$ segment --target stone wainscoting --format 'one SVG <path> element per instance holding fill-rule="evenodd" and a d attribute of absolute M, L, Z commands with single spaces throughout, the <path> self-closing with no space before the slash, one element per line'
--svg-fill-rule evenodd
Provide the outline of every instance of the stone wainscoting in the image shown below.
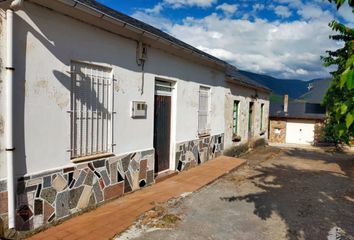
<path fill-rule="evenodd" d="M 314 143 L 312 144 L 317 145 L 323 143 L 324 143 L 324 128 L 325 124 L 324 121 L 318 120 L 317 120 L 315 124 L 314 135 Z"/>
<path fill-rule="evenodd" d="M 93 207 L 103 202 L 120 196 L 126 193 L 139 189 L 154 182 L 154 150 L 146 151 L 111 157 L 94 161 L 87 162 L 63 169 L 29 176 L 22 177 L 17 180 L 17 195 L 16 204 L 17 208 L 16 223 L 16 229 L 19 231 L 26 231 L 35 229 L 44 225 L 49 224 L 90 207 Z M 0 207 L 3 221 L 6 221 L 7 209 L 7 200 L 6 183 L 2 183 L 0 191 L 1 202 Z"/>
<path fill-rule="evenodd" d="M 221 155 L 224 148 L 224 134 L 217 135 L 205 137 L 191 141 L 183 142 L 176 144 L 176 167 L 178 171 L 183 171 Z"/>
<path fill-rule="evenodd" d="M 270 119 L 269 138 L 269 142 L 274 143 L 285 143 L 286 137 L 286 127 L 287 121 L 282 119 Z"/>

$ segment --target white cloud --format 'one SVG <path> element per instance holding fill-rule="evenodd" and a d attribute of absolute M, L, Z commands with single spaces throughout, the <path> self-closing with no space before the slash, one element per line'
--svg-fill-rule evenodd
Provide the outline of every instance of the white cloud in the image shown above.
<path fill-rule="evenodd" d="M 283 17 L 281 18 L 286 18 L 290 17 L 292 13 L 291 12 L 288 7 L 279 5 L 280 6 L 276 6 L 274 9 L 275 14 L 278 16 Z"/>
<path fill-rule="evenodd" d="M 307 79 L 321 77 L 328 74 L 328 70 L 323 67 L 320 58 L 321 55 L 325 55 L 325 51 L 329 49 L 335 49 L 338 47 L 335 42 L 327 38 L 332 33 L 327 26 L 328 20 L 316 19 L 308 21 L 304 20 L 284 23 L 278 22 L 270 22 L 260 19 L 253 21 L 237 19 L 222 18 L 214 13 L 202 19 L 188 18 L 181 24 L 174 24 L 169 30 L 170 33 L 180 39 L 200 49 L 229 62 L 239 68 L 260 73 L 266 73 L 277 77 L 294 78 L 302 78 Z M 219 37 L 214 38 L 216 32 Z"/>
<path fill-rule="evenodd" d="M 199 6 L 207 6 L 206 2 L 212 5 L 217 0 L 201 1 L 195 1 L 179 0 L 175 1 L 169 0 L 164 0 L 151 9 L 146 9 L 137 12 L 132 16 L 153 25 L 194 46 L 217 57 L 227 61 L 239 68 L 255 72 L 269 74 L 276 77 L 308 79 L 322 77 L 328 74 L 329 70 L 323 67 L 320 56 L 325 55 L 325 51 L 337 49 L 339 43 L 328 39 L 329 35 L 334 34 L 327 25 L 334 17 L 335 12 L 320 0 L 315 0 L 310 4 L 305 4 L 300 0 L 277 0 L 266 6 L 262 4 L 252 4 L 247 1 L 249 11 L 244 12 L 244 3 L 237 4 L 220 4 L 214 9 L 222 11 L 224 14 L 213 13 L 203 18 L 186 17 L 178 24 L 161 15 L 163 9 L 167 8 L 193 6 L 194 2 L 199 2 Z M 273 11 L 282 18 L 287 18 L 297 13 L 300 18 L 296 21 L 286 22 L 278 20 L 260 19 L 256 13 L 262 10 L 267 11 Z M 345 7 L 338 13 L 349 22 L 354 20 L 351 13 Z"/>
<path fill-rule="evenodd" d="M 302 18 L 306 19 L 310 19 L 319 18 L 327 14 L 328 12 L 322 10 L 320 6 L 311 4 L 309 4 L 302 6 L 297 12 Z"/>
<path fill-rule="evenodd" d="M 256 3 L 258 4 L 255 4 L 252 6 L 252 10 L 255 12 L 263 10 L 265 7 L 265 6 L 266 5 L 262 4 Z"/>
<path fill-rule="evenodd" d="M 353 14 L 352 9 L 348 4 L 344 4 L 338 11 L 338 13 L 344 20 L 348 22 L 350 27 L 354 27 L 354 12 Z"/>
<path fill-rule="evenodd" d="M 185 7 L 193 7 L 193 6 L 205 8 L 210 7 L 219 0 L 163 0 L 159 2 L 152 8 L 141 9 L 132 14 L 132 18 L 133 17 L 150 24 L 161 29 L 166 30 L 167 27 L 172 24 L 169 19 L 161 16 L 161 13 L 164 9 L 169 8 L 175 9 Z M 219 6 L 225 5 L 220 8 L 226 12 L 231 12 L 234 5 L 225 6 L 229 4 L 223 4 Z M 236 7 L 235 12 L 237 9 L 237 5 Z"/>
<path fill-rule="evenodd" d="M 301 8 L 302 5 L 303 7 L 303 2 L 300 0 L 275 0 L 279 3 L 282 4 L 286 4 L 291 8 L 296 9 Z"/>
<path fill-rule="evenodd" d="M 163 3 L 172 7 L 173 8 L 191 7 L 192 6 L 203 7 L 203 8 L 207 7 L 211 7 L 213 4 L 217 3 L 217 0 L 163 0 Z"/>
<path fill-rule="evenodd" d="M 145 9 L 145 12 L 151 14 L 160 14 L 160 13 L 163 9 L 163 4 L 161 3 L 156 4 L 153 8 L 147 9 Z"/>
<path fill-rule="evenodd" d="M 138 11 L 131 15 L 133 17 L 151 25 L 164 31 L 167 31 L 172 28 L 173 24 L 169 19 L 155 14 L 142 11 Z"/>
<path fill-rule="evenodd" d="M 217 10 L 219 10 L 223 11 L 226 16 L 231 16 L 237 11 L 238 7 L 238 5 L 236 4 L 230 4 L 224 3 L 216 7 Z"/>

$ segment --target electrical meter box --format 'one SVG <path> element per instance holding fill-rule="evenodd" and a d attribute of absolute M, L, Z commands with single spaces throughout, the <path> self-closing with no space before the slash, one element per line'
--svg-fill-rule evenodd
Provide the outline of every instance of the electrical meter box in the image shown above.
<path fill-rule="evenodd" d="M 131 117 L 134 118 L 146 118 L 147 112 L 147 106 L 146 102 L 142 101 L 132 101 L 131 106 Z"/>

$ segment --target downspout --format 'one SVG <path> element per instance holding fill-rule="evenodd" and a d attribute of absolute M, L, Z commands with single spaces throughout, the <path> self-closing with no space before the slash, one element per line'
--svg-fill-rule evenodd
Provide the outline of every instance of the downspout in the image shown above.
<path fill-rule="evenodd" d="M 13 87 L 14 75 L 15 68 L 14 67 L 14 53 L 13 40 L 14 24 L 13 17 L 14 13 L 18 8 L 22 6 L 24 0 L 14 0 L 11 4 L 10 8 L 6 12 L 7 26 L 6 30 L 7 34 L 6 47 L 7 45 L 6 68 L 6 120 L 5 124 L 6 140 L 6 146 L 7 168 L 7 180 L 8 202 L 8 228 L 11 229 L 15 228 L 15 196 L 14 173 L 14 162 L 13 157 L 15 148 L 14 143 L 13 137 L 14 133 L 13 120 L 14 110 L 13 101 L 14 91 Z"/>

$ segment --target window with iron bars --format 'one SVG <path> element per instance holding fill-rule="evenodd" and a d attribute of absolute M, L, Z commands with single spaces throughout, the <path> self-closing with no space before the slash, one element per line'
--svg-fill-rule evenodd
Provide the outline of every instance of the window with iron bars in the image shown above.
<path fill-rule="evenodd" d="M 72 78 L 71 93 L 71 158 L 76 158 L 93 156 L 112 152 L 112 122 L 113 84 L 112 71 L 110 68 L 84 63 L 72 61 L 71 66 L 71 78 Z"/>
<path fill-rule="evenodd" d="M 210 95 L 210 88 L 206 87 L 200 86 L 199 93 L 199 101 L 198 120 L 198 131 L 199 135 L 204 135 L 209 134 L 208 124 L 209 122 L 209 115 Z"/>

